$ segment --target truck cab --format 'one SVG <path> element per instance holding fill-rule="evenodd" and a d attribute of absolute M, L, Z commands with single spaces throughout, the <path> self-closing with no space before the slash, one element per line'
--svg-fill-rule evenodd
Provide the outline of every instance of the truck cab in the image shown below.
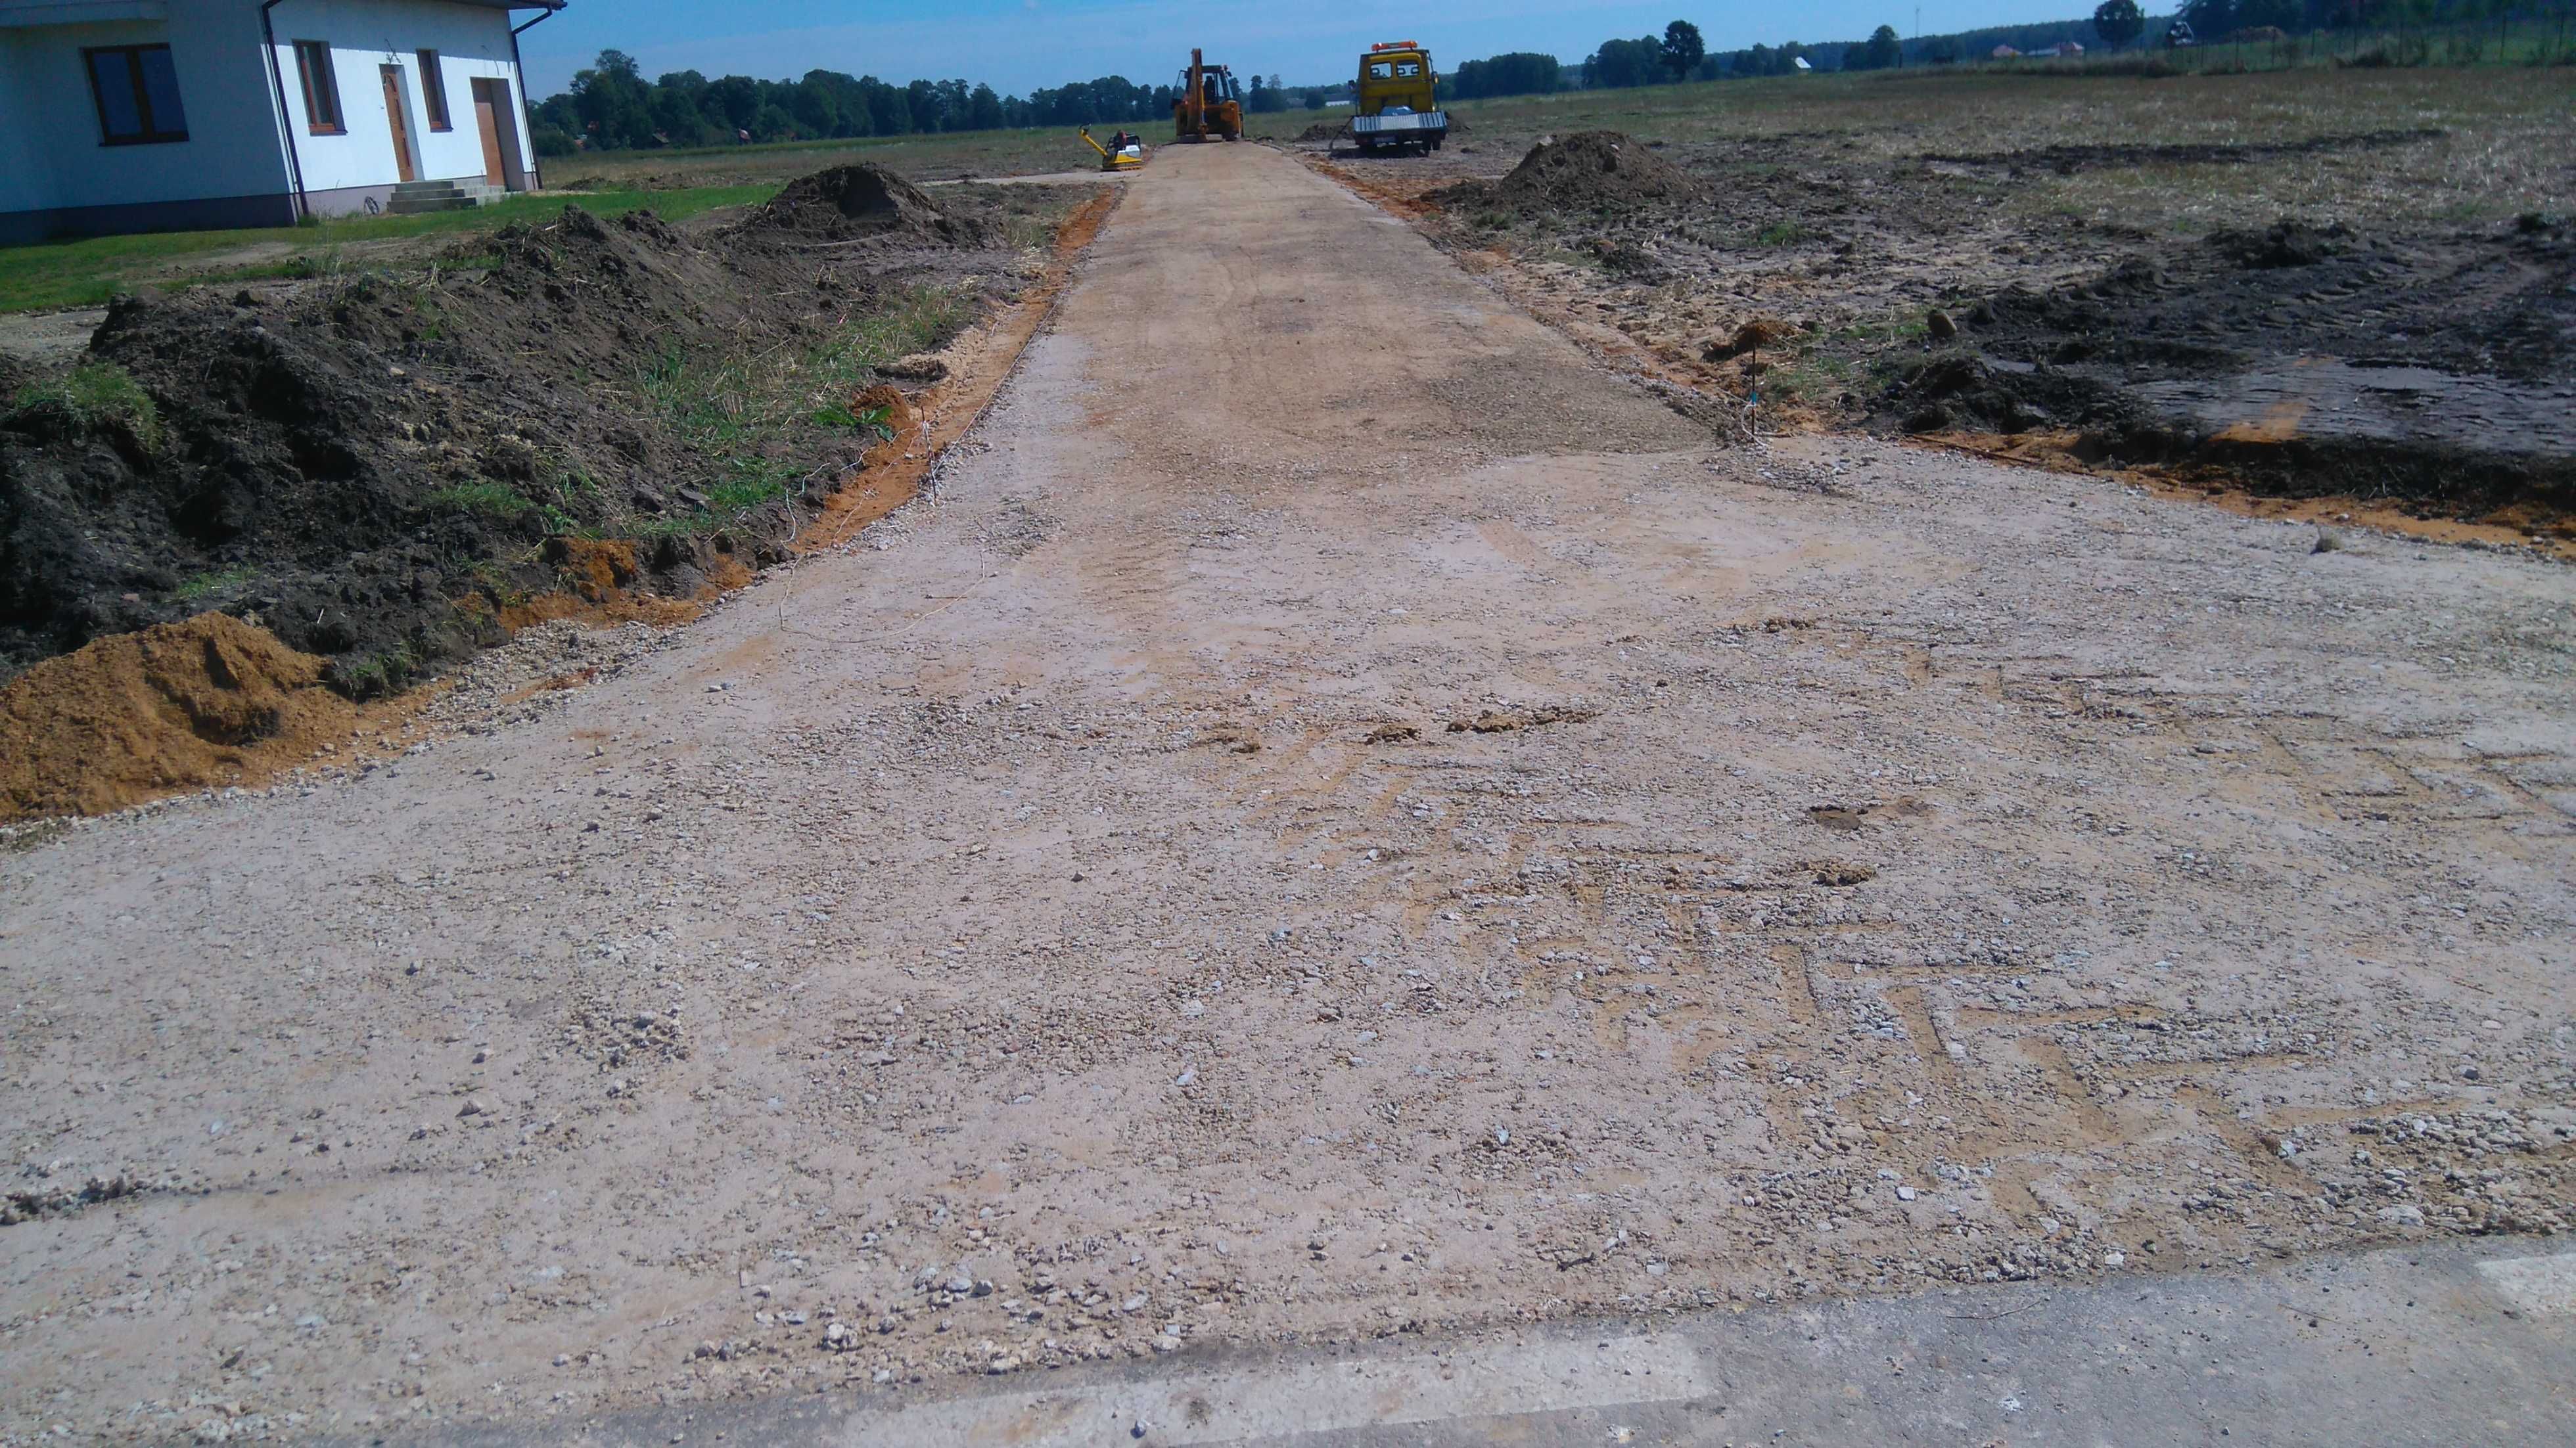
<path fill-rule="evenodd" d="M 1360 58 L 1351 131 L 1362 151 L 1414 147 L 1425 153 L 1437 149 L 1445 139 L 1448 121 L 1437 105 L 1435 68 L 1427 50 L 1414 40 L 1375 43 Z"/>

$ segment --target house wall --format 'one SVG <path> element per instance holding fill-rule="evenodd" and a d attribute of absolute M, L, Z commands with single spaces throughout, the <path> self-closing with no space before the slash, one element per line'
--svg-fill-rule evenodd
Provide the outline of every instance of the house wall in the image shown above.
<path fill-rule="evenodd" d="M 264 52 L 258 0 L 167 0 L 166 6 L 109 6 L 124 11 L 163 9 L 165 19 L 0 27 L 0 243 L 63 234 L 290 224 L 295 190 Z M 510 11 L 438 0 L 281 0 L 272 13 L 287 121 L 310 207 L 323 215 L 359 211 L 388 197 L 399 176 L 378 66 L 398 65 L 418 180 L 482 180 L 485 165 L 471 90 L 476 77 L 506 81 L 511 98 L 502 131 L 523 177 L 534 174 L 510 44 Z M 187 142 L 104 145 L 82 50 L 89 46 L 167 42 L 190 129 Z M 311 135 L 292 47 L 296 40 L 322 40 L 331 46 L 346 134 Z M 451 129 L 431 130 L 417 51 L 438 50 Z"/>
<path fill-rule="evenodd" d="M 287 190 L 284 161 L 264 73 L 260 69 L 256 7 L 181 2 L 168 6 L 167 19 L 0 28 L 0 185 L 0 238 L 24 239 L 64 225 L 67 212 L 98 218 L 123 212 L 133 224 L 107 229 L 144 229 L 156 225 L 234 225 L 283 220 L 274 203 Z M 186 142 L 105 145 L 83 50 L 93 46 L 167 42 L 189 131 Z"/>
<path fill-rule="evenodd" d="M 511 56 L 509 11 L 425 0 L 286 0 L 272 13 L 279 65 L 286 82 L 288 111 L 306 188 L 315 210 L 327 214 L 361 210 L 370 199 L 381 203 L 399 177 L 379 68 L 390 63 L 402 69 L 407 125 L 419 180 L 482 180 L 485 164 L 472 98 L 472 81 L 479 76 L 508 82 L 514 116 L 521 102 Z M 331 44 L 346 134 L 312 135 L 297 74 L 293 42 L 316 39 Z M 438 50 L 451 130 L 432 131 L 416 51 Z M 522 173 L 533 167 L 524 135 L 516 139 Z M 505 136 L 522 129 L 514 123 L 504 128 Z"/>

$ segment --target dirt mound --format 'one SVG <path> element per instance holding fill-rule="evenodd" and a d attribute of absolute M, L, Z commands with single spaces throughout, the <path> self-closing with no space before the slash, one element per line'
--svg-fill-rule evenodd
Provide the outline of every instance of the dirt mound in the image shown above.
<path fill-rule="evenodd" d="M 1309 143 L 1331 141 L 1343 135 L 1347 128 L 1347 121 L 1319 121 L 1309 125 L 1295 137 L 1298 142 Z"/>
<path fill-rule="evenodd" d="M 2258 269 L 2316 265 L 2346 251 L 2355 233 L 2338 222 L 2319 227 L 2286 218 L 2263 230 L 2223 229 L 2209 234 L 2207 244 L 2242 267 Z"/>
<path fill-rule="evenodd" d="M 880 238 L 963 247 L 986 247 L 1001 241 L 1001 227 L 991 218 L 964 207 L 943 209 L 925 191 L 897 173 L 871 163 L 832 168 L 795 181 L 734 228 L 737 235 L 753 239 L 773 239 L 805 244 Z"/>
<path fill-rule="evenodd" d="M 1967 353 L 1945 353 L 1908 368 L 1883 396 L 1881 405 L 1901 417 L 1904 430 L 1915 433 L 1968 429 L 2011 434 L 2072 427 L 2124 429 L 2135 424 L 2136 416 L 2117 388 L 2096 380 L 2070 375 L 2046 366 L 2027 368 L 2000 367 Z"/>
<path fill-rule="evenodd" d="M 216 612 L 103 640 L 33 666 L 0 690 L 0 815 L 0 820 L 108 812 L 178 789 L 232 783 L 309 755 L 320 744 L 346 735 L 359 710 L 323 685 L 328 660 L 287 648 L 267 631 Z"/>
<path fill-rule="evenodd" d="M 1704 194 L 1704 185 L 1641 143 L 1617 132 L 1591 130 L 1544 142 L 1532 148 L 1514 170 L 1493 187 L 1493 198 L 1526 212 L 1567 212 L 1629 209 L 1652 202 L 1689 199 Z"/>
<path fill-rule="evenodd" d="M 0 675 L 104 636 L 216 611 L 261 617 L 289 649 L 330 659 L 332 685 L 358 699 L 388 691 L 505 636 L 512 622 L 593 592 L 591 571 L 542 547 L 563 536 L 649 538 L 620 584 L 680 598 L 778 557 L 828 481 L 859 461 L 876 434 L 826 408 L 770 427 L 753 449 L 735 438 L 752 358 L 822 356 L 857 323 L 933 278 L 981 295 L 1010 289 L 998 225 L 937 215 L 898 177 L 855 185 L 845 169 L 790 188 L 790 212 L 808 216 L 827 193 L 898 228 L 896 247 L 704 246 L 646 211 L 606 220 L 569 206 L 552 222 L 508 225 L 436 269 L 117 301 L 75 365 L 36 374 L 28 405 L 0 395 Z M 986 253 L 955 237 L 994 240 Z"/>
<path fill-rule="evenodd" d="M 1764 317 L 1744 322 L 1728 339 L 1710 339 L 1702 349 L 1703 359 L 1712 362 L 1725 360 L 1767 349 L 1776 349 L 1799 335 L 1798 326 L 1780 319 Z"/>

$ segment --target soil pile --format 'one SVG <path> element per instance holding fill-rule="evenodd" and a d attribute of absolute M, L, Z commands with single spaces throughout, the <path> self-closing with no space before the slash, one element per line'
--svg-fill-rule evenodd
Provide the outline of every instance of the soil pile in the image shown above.
<path fill-rule="evenodd" d="M 1655 202 L 1686 200 L 1705 193 L 1703 184 L 1641 143 L 1615 131 L 1581 132 L 1534 146 L 1517 166 L 1492 188 L 1493 199 L 1527 213 L 1627 210 Z"/>
<path fill-rule="evenodd" d="M 1319 121 L 1309 125 L 1295 137 L 1298 142 L 1310 143 L 1331 141 L 1343 135 L 1347 129 L 1347 121 Z"/>
<path fill-rule="evenodd" d="M 0 690 L 0 820 L 112 811 L 174 790 L 229 783 L 305 757 L 323 742 L 345 737 L 358 708 L 323 685 L 327 660 L 287 648 L 267 631 L 222 614 L 212 613 L 102 640 L 32 667 Z"/>
<path fill-rule="evenodd" d="M 910 243 L 966 247 L 999 245 L 1003 233 L 993 218 L 966 207 L 943 210 L 926 192 L 900 175 L 873 163 L 833 168 L 795 181 L 738 225 L 735 234 L 751 240 L 806 244 L 884 239 Z"/>
<path fill-rule="evenodd" d="M 2224 229 L 2212 233 L 2207 239 L 2209 245 L 2244 268 L 2263 269 L 2315 265 L 2343 252 L 2355 233 L 2338 222 L 2319 227 L 2286 218 L 2261 231 Z"/>
<path fill-rule="evenodd" d="M 466 243 L 477 255 L 420 275 L 368 274 L 219 295 L 209 291 L 117 302 L 68 377 L 105 400 L 91 407 L 0 403 L 0 675 L 108 635 L 217 610 L 260 618 L 288 649 L 329 659 L 328 683 L 356 698 L 386 691 L 500 638 L 532 605 L 580 591 L 589 578 L 540 546 L 565 535 L 642 538 L 630 585 L 681 598 L 784 554 L 799 520 L 821 501 L 795 480 L 838 478 L 877 437 L 866 427 L 797 425 L 746 458 L 704 419 L 727 406 L 730 359 L 810 350 L 928 276 L 998 294 L 1011 286 L 998 223 L 938 212 L 910 184 L 872 168 L 844 168 L 790 188 L 770 224 L 806 238 L 855 230 L 902 238 L 895 248 L 706 247 L 646 211 L 607 221 L 578 209 Z"/>

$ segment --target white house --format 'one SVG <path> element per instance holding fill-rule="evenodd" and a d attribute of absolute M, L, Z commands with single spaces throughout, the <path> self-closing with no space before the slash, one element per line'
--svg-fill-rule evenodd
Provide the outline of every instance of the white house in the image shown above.
<path fill-rule="evenodd" d="M 536 184 L 516 35 L 561 8 L 566 0 L 0 0 L 0 241 L 133 231 L 287 225 L 301 216 L 381 210 L 403 193 L 404 209 L 456 203 Z M 537 12 L 514 30 L 512 11 Z"/>

